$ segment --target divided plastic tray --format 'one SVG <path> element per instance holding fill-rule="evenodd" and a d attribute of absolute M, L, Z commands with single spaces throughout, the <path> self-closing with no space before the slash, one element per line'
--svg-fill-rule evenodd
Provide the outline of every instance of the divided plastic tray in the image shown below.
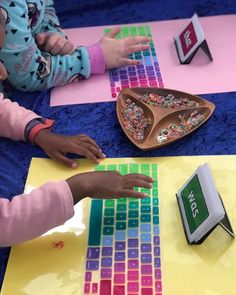
<path fill-rule="evenodd" d="M 126 88 L 121 91 L 117 99 L 116 109 L 119 122 L 123 130 L 129 139 L 139 148 L 143 150 L 149 150 L 162 147 L 172 143 L 188 135 L 204 124 L 210 117 L 215 109 L 215 105 L 207 100 L 195 95 L 175 90 L 163 88 Z M 127 98 L 133 103 L 143 109 L 143 116 L 150 119 L 150 123 L 144 130 L 143 139 L 135 139 L 133 135 L 125 126 L 126 119 L 122 112 L 124 109 L 124 105 L 127 104 Z M 185 118 L 189 118 L 194 111 L 197 111 L 205 117 L 199 124 L 178 137 L 172 138 L 162 142 L 158 142 L 157 138 L 161 133 L 165 129 L 172 124 L 180 125 L 180 120 L 179 115 L 184 115 Z M 155 94 L 165 97 L 170 94 L 174 95 L 175 99 L 186 98 L 198 104 L 198 107 L 189 106 L 181 108 L 166 108 L 155 105 L 152 105 L 142 101 L 141 97 L 146 94 Z"/>

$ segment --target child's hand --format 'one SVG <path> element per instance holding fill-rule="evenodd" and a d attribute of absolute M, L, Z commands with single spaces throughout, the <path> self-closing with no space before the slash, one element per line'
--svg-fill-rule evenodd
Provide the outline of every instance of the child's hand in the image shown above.
<path fill-rule="evenodd" d="M 77 167 L 77 163 L 73 159 L 69 159 L 66 155 L 68 153 L 73 153 L 84 156 L 93 162 L 98 164 L 99 160 L 105 158 L 105 155 L 101 151 L 99 147 L 94 140 L 89 137 L 85 135 L 66 136 L 52 133 L 49 129 L 43 129 L 34 137 L 34 142 L 42 148 L 49 157 L 62 163 L 70 167 L 75 168 Z"/>
<path fill-rule="evenodd" d="M 147 196 L 146 194 L 140 192 L 134 191 L 134 187 L 140 187 L 150 189 L 153 181 L 152 178 L 141 174 L 133 174 L 121 175 L 116 171 L 100 171 L 96 172 L 91 172 L 79 174 L 73 176 L 66 180 L 71 190 L 75 203 L 86 197 L 98 198 L 102 199 L 121 198 L 130 198 L 128 197 L 137 198 L 143 198 Z"/>
<path fill-rule="evenodd" d="M 115 36 L 119 33 L 121 29 L 117 27 L 107 34 L 101 39 L 99 43 L 103 51 L 106 65 L 106 69 L 116 68 L 125 65 L 135 65 L 139 64 L 139 60 L 127 59 L 128 55 L 138 51 L 148 50 L 151 47 L 147 44 L 142 44 L 142 43 L 151 41 L 150 37 L 144 36 L 128 37 L 120 39 L 115 39 Z"/>
<path fill-rule="evenodd" d="M 74 47 L 73 43 L 68 40 L 64 37 L 56 33 L 38 33 L 35 39 L 38 46 L 42 51 L 50 53 L 52 55 L 61 55 L 61 56 L 65 55 L 70 54 L 74 51 Z"/>

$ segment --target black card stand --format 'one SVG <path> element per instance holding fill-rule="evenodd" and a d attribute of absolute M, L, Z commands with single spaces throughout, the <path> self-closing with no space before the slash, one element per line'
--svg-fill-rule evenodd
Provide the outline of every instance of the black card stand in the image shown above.
<path fill-rule="evenodd" d="M 175 45 L 179 60 L 181 64 L 189 64 L 192 60 L 195 55 L 200 48 L 202 49 L 204 53 L 208 56 L 211 61 L 213 61 L 213 57 L 212 56 L 206 40 L 203 41 L 194 51 L 184 62 L 181 61 L 179 52 L 178 48 L 175 37 L 174 39 Z"/>
<path fill-rule="evenodd" d="M 187 242 L 192 245 L 197 245 L 202 244 L 202 243 L 214 230 L 217 226 L 221 226 L 232 238 L 235 238 L 235 235 L 231 225 L 226 211 L 221 197 L 219 193 L 219 197 L 222 203 L 225 213 L 225 215 L 223 219 L 209 230 L 198 242 L 190 242 L 187 234 L 186 227 L 184 221 L 183 215 L 177 194 L 176 195 L 177 201 L 181 218 L 184 231 Z"/>

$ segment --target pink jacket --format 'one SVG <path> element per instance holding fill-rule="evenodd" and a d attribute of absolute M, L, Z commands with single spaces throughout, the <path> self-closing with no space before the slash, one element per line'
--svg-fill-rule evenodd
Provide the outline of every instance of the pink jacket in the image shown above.
<path fill-rule="evenodd" d="M 34 190 L 29 194 L 24 194 L 16 196 L 10 201 L 0 197 L 0 247 L 10 246 L 18 243 L 32 239 L 44 233 L 52 228 L 62 224 L 67 220 L 73 216 L 74 212 L 72 195 L 69 187 L 66 181 L 53 182 L 49 182 Z M 14 140 L 24 140 L 24 131 L 28 122 L 35 118 L 39 117 L 34 113 L 7 99 L 4 99 L 2 94 L 0 92 L 0 136 L 10 138 Z"/>

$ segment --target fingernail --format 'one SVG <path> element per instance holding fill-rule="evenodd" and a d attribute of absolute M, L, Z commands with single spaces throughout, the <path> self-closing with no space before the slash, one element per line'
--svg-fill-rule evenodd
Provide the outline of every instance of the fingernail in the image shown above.
<path fill-rule="evenodd" d="M 73 162 L 75 163 L 72 163 L 71 167 L 74 168 L 78 167 L 77 166 L 77 163 Z"/>
<path fill-rule="evenodd" d="M 106 154 L 102 154 L 103 157 L 106 158 Z"/>

